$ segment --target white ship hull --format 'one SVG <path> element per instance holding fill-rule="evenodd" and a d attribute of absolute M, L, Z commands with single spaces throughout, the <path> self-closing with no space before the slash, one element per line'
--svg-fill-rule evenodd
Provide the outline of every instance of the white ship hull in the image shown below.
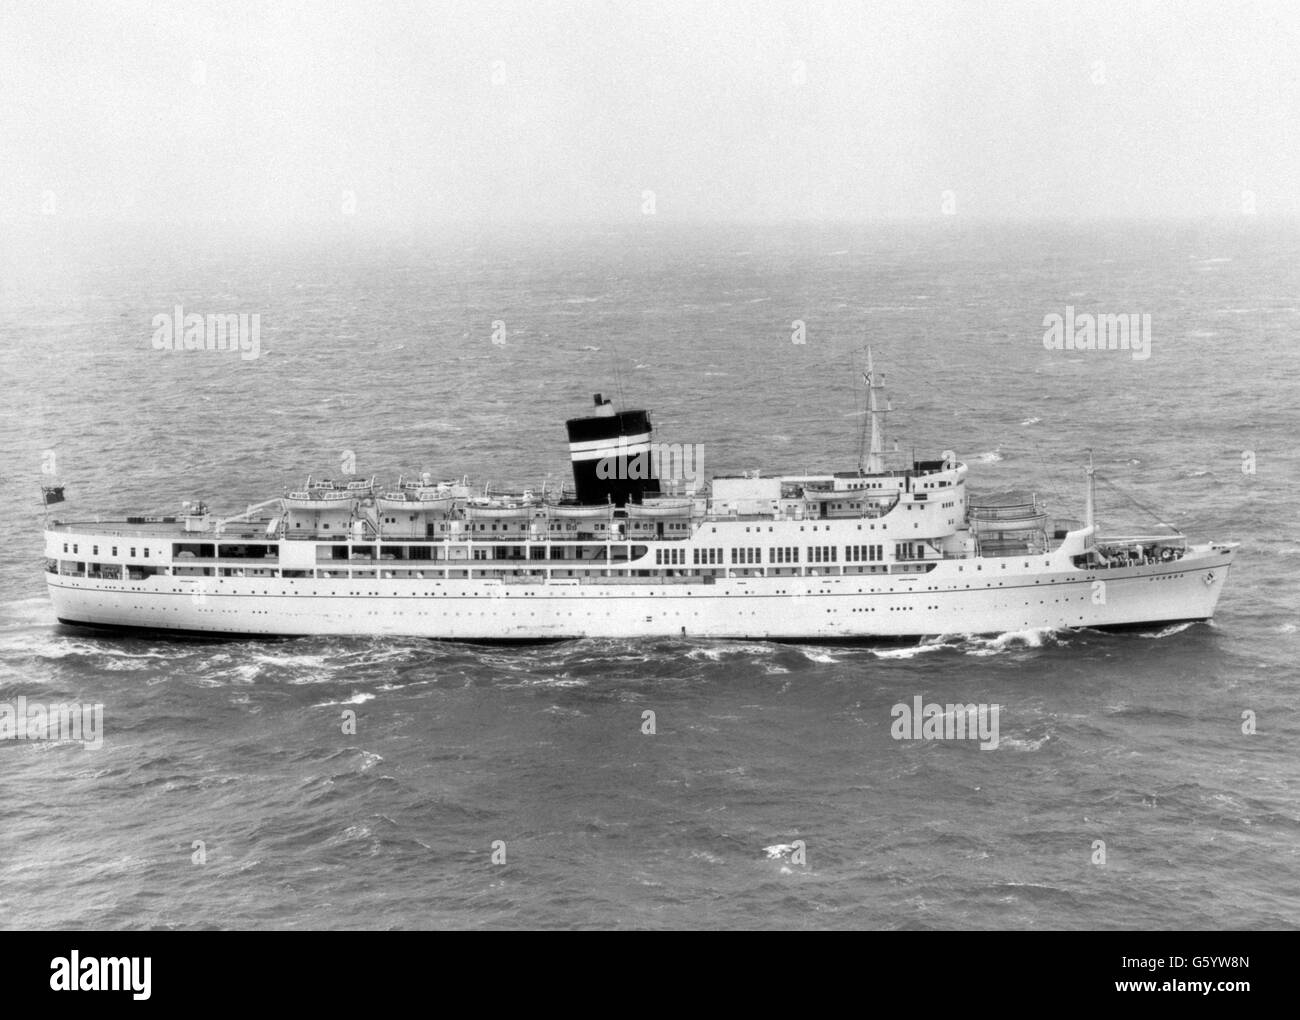
<path fill-rule="evenodd" d="M 451 488 L 452 505 L 435 513 L 402 501 L 349 500 L 341 510 L 295 506 L 292 498 L 267 501 L 223 520 L 197 510 L 182 518 L 128 518 L 124 521 L 54 522 L 45 533 L 45 575 L 58 619 L 83 626 L 212 635 L 389 635 L 477 641 L 668 637 L 794 640 L 876 640 L 1058 629 L 1139 627 L 1212 617 L 1235 553 L 1229 544 L 1188 545 L 1185 536 L 1164 525 L 1158 535 L 1105 535 L 1097 527 L 1091 462 L 1083 527 L 1061 527 L 1038 501 L 971 506 L 966 495 L 967 467 L 948 450 L 942 458 L 887 467 L 881 452 L 879 382 L 868 359 L 871 448 L 855 473 L 715 475 L 689 497 L 662 494 L 650 448 L 651 424 L 645 410 L 618 412 L 597 393 L 594 414 L 566 421 L 576 496 L 552 514 L 517 495 L 468 499 L 468 484 Z M 374 480 L 349 483 L 348 490 L 371 491 Z"/>
<path fill-rule="evenodd" d="M 1226 582 L 1234 552 L 1228 546 L 1196 546 L 1178 561 L 1108 569 L 1078 569 L 1061 556 L 982 558 L 975 577 L 972 562 L 943 561 L 925 575 L 847 574 L 841 576 L 717 577 L 710 583 L 666 583 L 627 578 L 512 582 L 429 578 L 304 579 L 158 576 L 128 582 L 46 574 L 56 615 L 63 624 L 209 635 L 398 635 L 457 640 L 546 640 L 586 637 L 689 637 L 821 640 L 901 639 L 948 634 L 988 634 L 1035 629 L 1118 628 L 1210 619 Z"/>

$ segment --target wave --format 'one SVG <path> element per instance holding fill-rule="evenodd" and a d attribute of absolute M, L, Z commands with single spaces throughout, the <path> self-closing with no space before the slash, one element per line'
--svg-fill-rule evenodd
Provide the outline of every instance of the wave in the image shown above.
<path fill-rule="evenodd" d="M 1137 637 L 1145 639 L 1160 639 L 1181 633 L 1195 625 L 1193 620 L 1184 622 L 1172 624 L 1153 632 L 1138 632 Z"/>
<path fill-rule="evenodd" d="M 300 655 L 276 655 L 254 654 L 252 658 L 254 662 L 267 665 L 319 670 L 329 669 L 330 663 L 329 659 L 325 654 L 313 655 L 306 654 Z"/>
<path fill-rule="evenodd" d="M 1065 632 L 1051 628 L 1033 628 L 1025 630 L 1009 631 L 993 636 L 970 636 L 965 639 L 966 654 L 976 656 L 989 656 L 1012 650 L 1035 649 L 1064 643 L 1063 636 Z"/>
<path fill-rule="evenodd" d="M 36 624 L 54 623 L 54 614 L 52 604 L 47 596 L 42 595 L 10 601 L 3 604 L 3 624 L 0 624 L 0 629 L 8 629 Z"/>
<path fill-rule="evenodd" d="M 993 635 L 981 635 L 966 633 L 949 633 L 927 638 L 916 644 L 899 647 L 869 648 L 870 654 L 879 659 L 909 659 L 929 653 L 944 651 L 977 656 L 990 656 L 1005 652 L 1056 646 L 1064 644 L 1070 631 L 1050 628 L 1039 628 L 1005 632 Z"/>
<path fill-rule="evenodd" d="M 562 675 L 555 677 L 529 678 L 510 683 L 501 685 L 505 689 L 532 688 L 575 688 L 588 686 L 588 680 Z"/>
<path fill-rule="evenodd" d="M 712 661 L 719 661 L 725 656 L 748 655 L 757 655 L 770 656 L 774 650 L 771 645 L 746 643 L 728 643 L 719 645 L 704 646 L 693 648 L 686 653 L 686 657 L 693 659 L 706 658 Z"/>
<path fill-rule="evenodd" d="M 375 700 L 375 694 L 362 692 L 363 693 L 357 693 L 348 698 L 338 701 L 328 701 L 311 706 L 317 708 L 362 704 L 368 701 Z"/>
<path fill-rule="evenodd" d="M 922 643 L 917 645 L 894 648 L 870 649 L 871 654 L 878 658 L 885 659 L 910 659 L 922 654 L 954 647 L 941 639 Z"/>
<path fill-rule="evenodd" d="M 1052 738 L 1050 733 L 1036 740 L 1014 738 L 1010 737 L 999 737 L 998 748 L 1008 748 L 1015 751 L 1032 752 L 1040 750 L 1043 745 Z"/>

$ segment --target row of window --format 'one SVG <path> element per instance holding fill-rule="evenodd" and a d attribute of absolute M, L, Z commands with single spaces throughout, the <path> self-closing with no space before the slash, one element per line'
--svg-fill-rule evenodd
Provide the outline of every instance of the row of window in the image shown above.
<path fill-rule="evenodd" d="M 829 532 L 833 530 L 847 530 L 847 527 L 839 528 L 829 523 L 801 523 L 799 529 L 800 533 L 809 530 L 815 532 L 820 529 Z M 856 524 L 856 530 L 876 530 L 877 523 L 869 522 Z M 753 525 L 751 531 L 761 533 L 765 530 L 772 533 L 775 527 L 771 525 Z M 879 526 L 880 530 L 885 531 L 889 529 L 888 523 L 880 522 Z M 751 530 L 751 526 L 746 526 L 745 530 L 748 534 Z M 716 533 L 716 525 L 711 532 Z"/>
<path fill-rule="evenodd" d="M 883 546 L 878 544 L 845 546 L 845 562 L 879 562 L 884 560 Z M 730 549 L 730 563 L 735 564 L 762 564 L 762 548 L 749 547 Z M 694 565 L 720 565 L 724 563 L 724 550 L 719 548 L 692 549 Z M 808 546 L 806 562 L 813 563 L 837 562 L 837 546 Z M 799 549 L 795 547 L 774 547 L 769 550 L 769 563 L 800 563 Z M 924 546 L 920 543 L 895 543 L 895 559 L 907 560 L 924 558 Z M 685 565 L 684 550 L 656 550 L 656 564 Z M 418 550 L 413 547 L 411 558 L 427 558 L 428 550 Z M 210 557 L 214 554 L 210 545 L 198 552 L 200 557 Z M 475 550 L 474 559 L 488 559 L 487 550 Z M 136 558 L 136 547 L 129 547 L 129 558 Z M 176 550 L 178 554 L 191 548 L 177 544 Z M 99 545 L 92 545 L 92 555 L 99 555 Z M 111 546 L 111 556 L 117 557 L 118 546 Z M 74 543 L 70 546 L 73 554 L 78 553 L 78 545 Z M 144 559 L 149 557 L 149 550 L 147 546 L 143 550 Z M 543 554 L 535 550 L 533 558 L 543 558 Z M 63 543 L 64 553 L 69 552 L 69 543 Z"/>
<path fill-rule="evenodd" d="M 513 522 L 491 523 L 478 522 L 477 530 L 481 531 L 526 532 L 534 521 L 524 520 Z M 572 521 L 559 521 L 551 520 L 548 526 L 550 531 L 574 531 L 579 529 L 579 523 Z M 625 523 L 633 529 L 654 529 L 656 522 L 644 521 L 616 522 Z M 686 522 L 666 522 L 663 527 L 667 531 L 684 531 L 688 526 Z M 446 522 L 435 525 L 431 522 L 427 522 L 430 535 L 436 532 L 447 532 L 450 528 Z M 593 530 L 606 530 L 608 522 L 596 521 L 590 525 Z M 382 524 L 395 525 L 398 521 L 396 517 L 382 517 Z M 327 521 L 320 524 L 320 530 L 330 530 L 330 525 Z M 295 529 L 301 529 L 306 526 L 300 521 L 294 524 Z M 472 522 L 463 530 L 475 530 Z M 343 530 L 347 529 L 347 524 L 340 524 Z M 314 530 L 311 526 L 307 525 L 308 530 Z"/>
<path fill-rule="evenodd" d="M 129 547 L 129 557 L 135 559 L 137 554 L 136 547 Z M 79 546 L 76 542 L 71 545 L 71 552 L 76 555 L 79 550 Z M 118 554 L 118 546 L 111 546 L 111 551 L 110 555 L 115 558 Z M 151 550 L 147 547 L 143 547 L 143 558 L 149 558 Z M 99 555 L 99 547 L 97 544 L 92 546 L 92 555 Z M 64 542 L 63 545 L 63 551 L 65 554 L 69 553 L 69 543 Z"/>
<path fill-rule="evenodd" d="M 883 562 L 885 558 L 883 544 L 844 546 L 845 562 Z M 838 546 L 807 546 L 805 552 L 807 563 L 838 563 Z M 769 549 L 768 562 L 773 564 L 800 563 L 800 551 L 798 547 L 774 547 Z M 762 564 L 762 550 L 758 548 L 732 548 L 730 560 L 731 564 Z M 895 558 L 901 560 L 922 559 L 926 553 L 924 543 L 909 542 L 895 544 Z M 695 549 L 693 562 L 699 566 L 723 562 L 722 550 L 706 549 Z M 675 562 L 658 558 L 656 562 Z"/>

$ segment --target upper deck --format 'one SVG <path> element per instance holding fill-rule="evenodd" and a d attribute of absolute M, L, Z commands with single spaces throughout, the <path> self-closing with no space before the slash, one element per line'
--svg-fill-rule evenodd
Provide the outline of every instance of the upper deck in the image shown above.
<path fill-rule="evenodd" d="M 272 499 L 226 519 L 213 516 L 200 504 L 202 512 L 171 516 L 128 516 L 124 518 L 48 522 L 47 532 L 128 539 L 182 539 L 339 542 L 348 541 L 407 541 L 438 542 L 687 540 L 707 525 L 846 520 L 879 520 L 903 511 L 923 538 L 951 533 L 965 520 L 964 465 L 929 462 L 907 469 L 867 475 L 852 473 L 769 476 L 748 475 L 714 478 L 705 493 L 667 494 L 623 507 L 459 497 L 432 508 L 416 500 L 406 503 L 366 495 L 348 499 L 322 498 L 319 505 L 299 499 Z"/>

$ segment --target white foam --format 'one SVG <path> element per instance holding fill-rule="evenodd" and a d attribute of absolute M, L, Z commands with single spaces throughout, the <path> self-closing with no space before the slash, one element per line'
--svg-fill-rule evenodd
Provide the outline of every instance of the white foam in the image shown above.
<path fill-rule="evenodd" d="M 871 653 L 878 658 L 885 659 L 909 659 L 925 653 L 934 651 L 946 646 L 941 643 L 924 643 L 918 645 L 895 648 L 870 649 Z"/>
<path fill-rule="evenodd" d="M 989 637 L 981 636 L 971 636 L 966 639 L 967 644 L 972 646 L 965 653 L 974 656 L 987 656 L 1010 650 L 1029 648 L 1041 648 L 1050 640 L 1055 638 L 1059 632 L 1050 628 L 1040 628 L 1015 631 L 1010 631 Z"/>
<path fill-rule="evenodd" d="M 1023 740 L 1015 738 L 1001 737 L 998 743 L 999 748 L 1008 748 L 1015 751 L 1030 752 L 1039 750 L 1050 738 L 1050 733 L 1036 740 Z"/>
<path fill-rule="evenodd" d="M 1145 639 L 1158 639 L 1181 633 L 1189 628 L 1193 625 L 1193 620 L 1169 625 L 1155 632 L 1139 632 L 1138 636 Z"/>
<path fill-rule="evenodd" d="M 510 687 L 533 687 L 556 688 L 569 688 L 584 687 L 588 685 L 588 681 L 564 676 L 551 678 L 533 678 L 521 680 L 516 684 L 504 685 Z"/>
<path fill-rule="evenodd" d="M 316 708 L 358 704 L 362 704 L 368 701 L 374 700 L 375 695 L 371 693 L 361 692 L 353 695 L 349 698 L 339 701 L 329 701 L 315 705 Z"/>
<path fill-rule="evenodd" d="M 726 643 L 694 648 L 686 653 L 688 658 L 698 658 L 703 657 L 713 661 L 718 661 L 725 655 L 761 654 L 770 654 L 772 650 L 770 646 L 760 644 L 738 643 Z"/>
<path fill-rule="evenodd" d="M 326 668 L 329 660 L 325 655 L 272 655 L 259 654 L 252 656 L 255 662 L 271 665 L 278 665 L 291 666 L 296 668 L 313 669 L 317 670 Z"/>

